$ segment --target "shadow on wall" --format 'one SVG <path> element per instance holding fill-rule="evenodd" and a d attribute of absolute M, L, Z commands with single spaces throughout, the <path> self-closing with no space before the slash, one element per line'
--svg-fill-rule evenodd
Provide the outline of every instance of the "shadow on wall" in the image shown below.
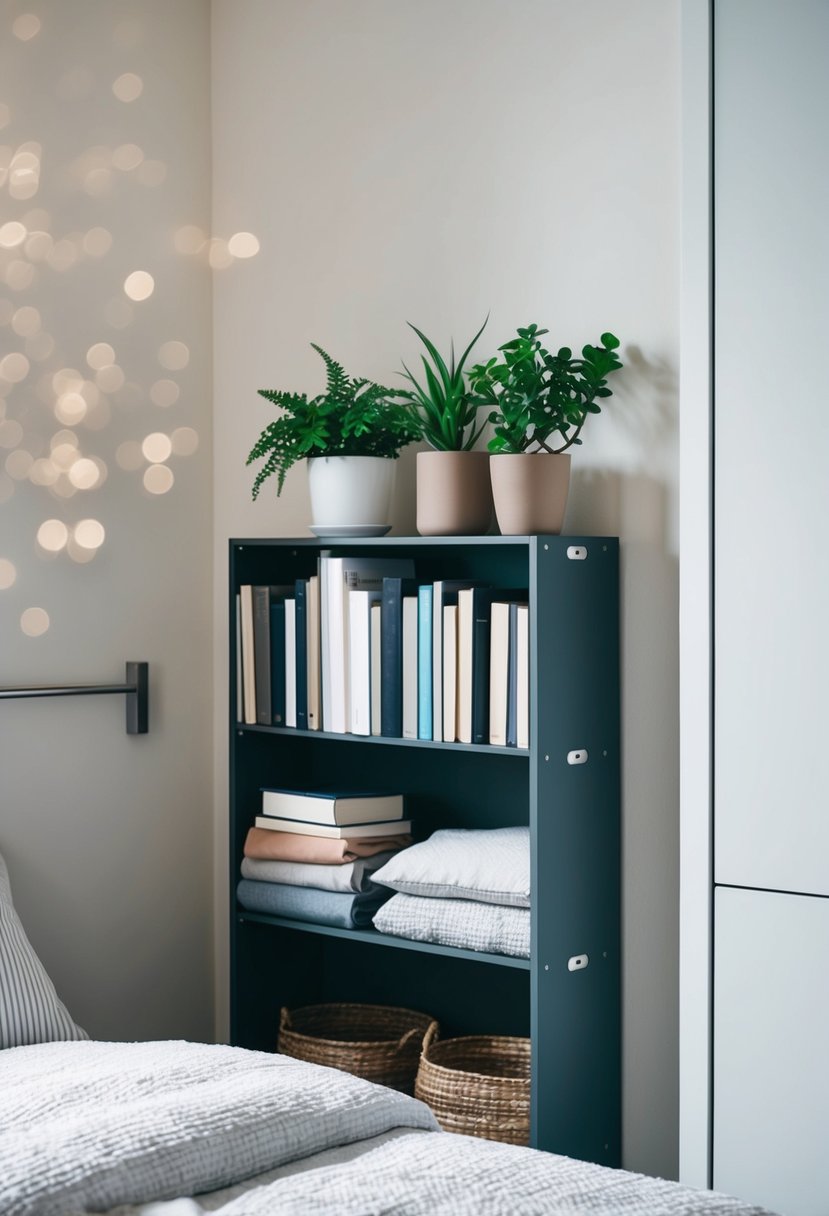
<path fill-rule="evenodd" d="M 633 1144 L 626 1140 L 625 1159 L 646 1160 L 655 1152 L 653 1138 L 661 1127 L 670 1130 L 678 1099 L 677 1077 L 679 816 L 678 811 L 678 559 L 669 550 L 669 495 L 666 485 L 652 476 L 593 469 L 573 472 L 567 530 L 580 533 L 621 535 L 622 737 L 623 961 L 625 1023 L 623 1068 L 627 1078 L 637 1077 L 635 1091 L 661 1096 L 662 1109 L 650 1111 L 648 1143 Z M 625 1111 L 624 1126 L 630 1130 L 643 1124 Z M 677 1155 L 675 1143 L 662 1147 L 669 1160 Z M 660 420 L 656 412 L 644 424 L 655 429 Z M 630 1103 L 634 1087 L 624 1086 L 625 1102 Z"/>

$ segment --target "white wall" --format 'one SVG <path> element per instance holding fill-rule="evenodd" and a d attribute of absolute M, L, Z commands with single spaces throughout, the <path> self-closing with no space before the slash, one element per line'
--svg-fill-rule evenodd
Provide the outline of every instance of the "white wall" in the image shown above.
<path fill-rule="evenodd" d="M 419 0 L 279 0 L 213 1 L 214 230 L 224 237 L 241 227 L 261 240 L 260 255 L 217 275 L 214 296 L 216 818 L 219 960 L 223 961 L 226 787 L 226 545 L 228 536 L 303 534 L 308 511 L 303 469 L 292 474 L 280 501 L 268 490 L 252 505 L 245 455 L 272 412 L 256 394 L 257 387 L 314 388 L 320 381 L 319 361 L 307 344 L 317 340 L 355 371 L 387 381 L 418 348 L 404 321 L 412 319 L 443 344 L 471 336 L 488 310 L 492 317 L 479 353 L 488 353 L 519 324 L 533 319 L 549 327 L 556 342 L 580 345 L 610 328 L 621 337 L 626 366 L 605 417 L 593 421 L 578 456 L 566 530 L 617 532 L 623 539 L 624 881 L 624 1158 L 629 1167 L 671 1176 L 677 1169 L 677 702 L 676 379 L 678 356 L 678 4 L 655 0 L 616 5 L 604 0 Z M 414 527 L 411 453 L 404 457 L 395 517 L 398 532 Z M 226 973 L 220 964 L 216 989 L 220 1008 L 226 1004 Z"/>
<path fill-rule="evenodd" d="M 28 931 L 74 1016 L 96 1037 L 132 1038 L 212 1035 L 210 476 L 210 278 L 205 259 L 177 252 L 174 235 L 183 225 L 209 226 L 209 8 L 206 0 L 40 0 L 0 7 L 0 166 L 27 143 L 41 169 L 37 191 L 28 192 L 25 155 L 11 177 L 0 172 L 0 225 L 17 221 L 41 235 L 0 253 L 0 585 L 15 581 L 0 591 L 0 683 L 122 682 L 126 658 L 150 661 L 150 734 L 136 739 L 125 735 L 123 697 L 3 702 L 0 716 L 0 848 L 7 857 L 16 900 Z M 70 430 L 80 456 L 105 465 L 106 478 L 98 488 L 75 490 L 65 472 L 52 487 L 31 480 L 56 475 L 46 462 L 56 432 Z M 164 494 L 147 492 L 140 443 L 151 433 L 166 433 L 195 453 L 165 459 L 175 481 Z M 40 525 L 51 518 L 72 529 L 81 519 L 96 519 L 106 530 L 100 549 L 47 552 L 36 542 Z M 123 374 L 102 371 L 100 388 L 85 356 L 98 343 L 110 344 Z M 147 300 L 129 305 L 122 283 L 137 269 L 153 275 L 155 290 Z M 190 363 L 170 371 L 159 363 L 159 347 L 171 341 L 187 344 Z M 23 634 L 20 615 L 34 606 L 47 611 L 51 625 L 39 638 Z M 125 72 L 140 76 L 144 89 L 136 100 L 120 100 L 111 87 Z M 175 404 L 154 404 L 152 385 L 173 380 L 181 391 Z M 79 386 L 90 408 L 82 419 L 83 401 L 57 398 Z M 76 369 L 59 384 L 52 379 L 61 369 Z M 0 227 L 0 245 L 16 234 Z M 107 229 L 110 249 L 95 243 Z"/>

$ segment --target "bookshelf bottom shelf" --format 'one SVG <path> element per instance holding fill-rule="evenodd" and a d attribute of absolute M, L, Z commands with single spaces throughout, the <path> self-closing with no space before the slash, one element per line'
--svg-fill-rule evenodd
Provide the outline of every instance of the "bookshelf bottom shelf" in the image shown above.
<path fill-rule="evenodd" d="M 526 971 L 530 970 L 530 960 L 525 958 L 474 951 L 383 934 L 374 929 L 348 929 L 239 910 L 237 914 L 239 923 L 251 922 L 316 935 L 340 938 L 346 940 L 470 961 Z"/>

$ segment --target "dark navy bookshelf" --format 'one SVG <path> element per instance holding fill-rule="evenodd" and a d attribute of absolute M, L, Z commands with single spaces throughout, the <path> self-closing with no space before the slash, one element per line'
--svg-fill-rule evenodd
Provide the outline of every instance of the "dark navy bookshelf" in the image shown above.
<path fill-rule="evenodd" d="M 442 1037 L 471 1033 L 528 1035 L 532 1041 L 531 1143 L 538 1148 L 613 1166 L 621 1163 L 619 547 L 616 538 L 559 536 L 445 538 L 388 536 L 377 539 L 243 539 L 230 541 L 230 860 L 231 1040 L 239 1046 L 275 1050 L 280 1008 L 327 1001 L 362 1001 L 419 1008 L 439 1019 Z M 348 735 L 281 727 L 243 725 L 237 720 L 235 598 L 241 584 L 284 584 L 315 574 L 322 549 L 339 556 L 367 552 L 414 559 L 418 582 L 465 577 L 503 588 L 528 587 L 530 610 L 530 745 L 528 749 Z M 234 900 L 244 840 L 261 804 L 260 788 L 276 784 L 293 788 L 334 785 L 401 789 L 419 839 L 440 827 L 496 827 L 526 824 L 530 827 L 532 902 L 530 960 L 451 948 L 384 935 L 372 929 L 346 930 L 246 912 Z"/>

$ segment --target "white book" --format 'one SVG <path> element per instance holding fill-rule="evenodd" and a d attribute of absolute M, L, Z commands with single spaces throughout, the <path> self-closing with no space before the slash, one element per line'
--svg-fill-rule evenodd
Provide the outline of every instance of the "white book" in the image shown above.
<path fill-rule="evenodd" d="M 380 736 L 381 732 L 381 695 L 382 685 L 381 680 L 382 666 L 382 604 L 372 604 L 370 612 L 370 697 L 371 735 Z"/>
<path fill-rule="evenodd" d="M 457 737 L 457 619 L 458 609 L 456 604 L 443 608 L 443 685 L 442 689 L 443 709 L 443 742 L 455 742 Z"/>
<path fill-rule="evenodd" d="M 236 719 L 240 724 L 244 719 L 243 691 L 242 660 L 241 619 L 241 595 L 237 593 L 235 600 L 235 628 L 236 650 Z"/>
<path fill-rule="evenodd" d="M 320 555 L 318 568 L 320 603 L 320 678 L 321 700 L 321 729 L 329 730 L 331 698 L 331 665 L 329 649 L 330 641 L 328 581 L 329 558 L 330 550 L 323 550 Z"/>
<path fill-rule="evenodd" d="M 285 725 L 289 727 L 297 727 L 296 676 L 296 600 L 292 598 L 285 598 L 285 662 L 286 698 Z"/>
<path fill-rule="evenodd" d="M 438 580 L 433 583 L 433 644 L 432 648 L 433 666 L 433 739 L 440 742 L 443 738 L 443 611 L 447 601 L 447 597 L 451 597 L 451 602 L 455 604 L 457 593 L 460 589 L 471 585 L 469 581 L 461 580 Z"/>
<path fill-rule="evenodd" d="M 348 625 L 349 631 L 349 652 L 348 656 L 349 672 L 349 729 L 352 734 L 368 736 L 371 732 L 370 634 L 370 614 L 372 606 L 376 606 L 381 599 L 382 592 L 358 589 L 349 591 Z"/>
<path fill-rule="evenodd" d="M 245 724 L 256 724 L 256 702 L 253 623 L 253 592 L 252 585 L 240 585 L 241 632 L 242 646 L 244 717 Z"/>
<path fill-rule="evenodd" d="M 287 832 L 306 835 L 330 837 L 343 839 L 386 838 L 411 834 L 411 821 L 407 819 L 336 826 L 262 815 L 255 818 L 255 827 L 270 830 Z"/>
<path fill-rule="evenodd" d="M 509 648 L 509 603 L 496 601 L 492 603 L 490 642 L 489 742 L 494 745 L 506 746 L 508 692 Z"/>
<path fill-rule="evenodd" d="M 472 589 L 463 589 L 458 592 L 457 636 L 457 738 L 459 742 L 472 743 L 473 646 L 474 624 L 474 594 Z"/>
<path fill-rule="evenodd" d="M 306 600 L 307 648 L 308 718 L 308 730 L 321 730 L 320 644 L 320 608 L 319 575 L 309 578 Z"/>
<path fill-rule="evenodd" d="M 529 605 L 519 604 L 517 610 L 517 652 L 516 659 L 517 675 L 516 694 L 517 708 L 517 748 L 529 748 Z"/>
<path fill-rule="evenodd" d="M 418 735 L 418 600 L 416 596 L 404 596 L 402 602 L 402 682 L 403 738 L 417 739 Z"/>
<path fill-rule="evenodd" d="M 323 556 L 320 565 L 321 582 L 320 586 L 323 635 L 321 654 L 323 687 L 323 716 L 324 730 L 336 733 L 346 733 L 349 714 L 348 667 L 348 592 L 353 589 L 382 591 L 382 577 L 414 577 L 414 562 L 410 559 L 394 559 Z"/>

